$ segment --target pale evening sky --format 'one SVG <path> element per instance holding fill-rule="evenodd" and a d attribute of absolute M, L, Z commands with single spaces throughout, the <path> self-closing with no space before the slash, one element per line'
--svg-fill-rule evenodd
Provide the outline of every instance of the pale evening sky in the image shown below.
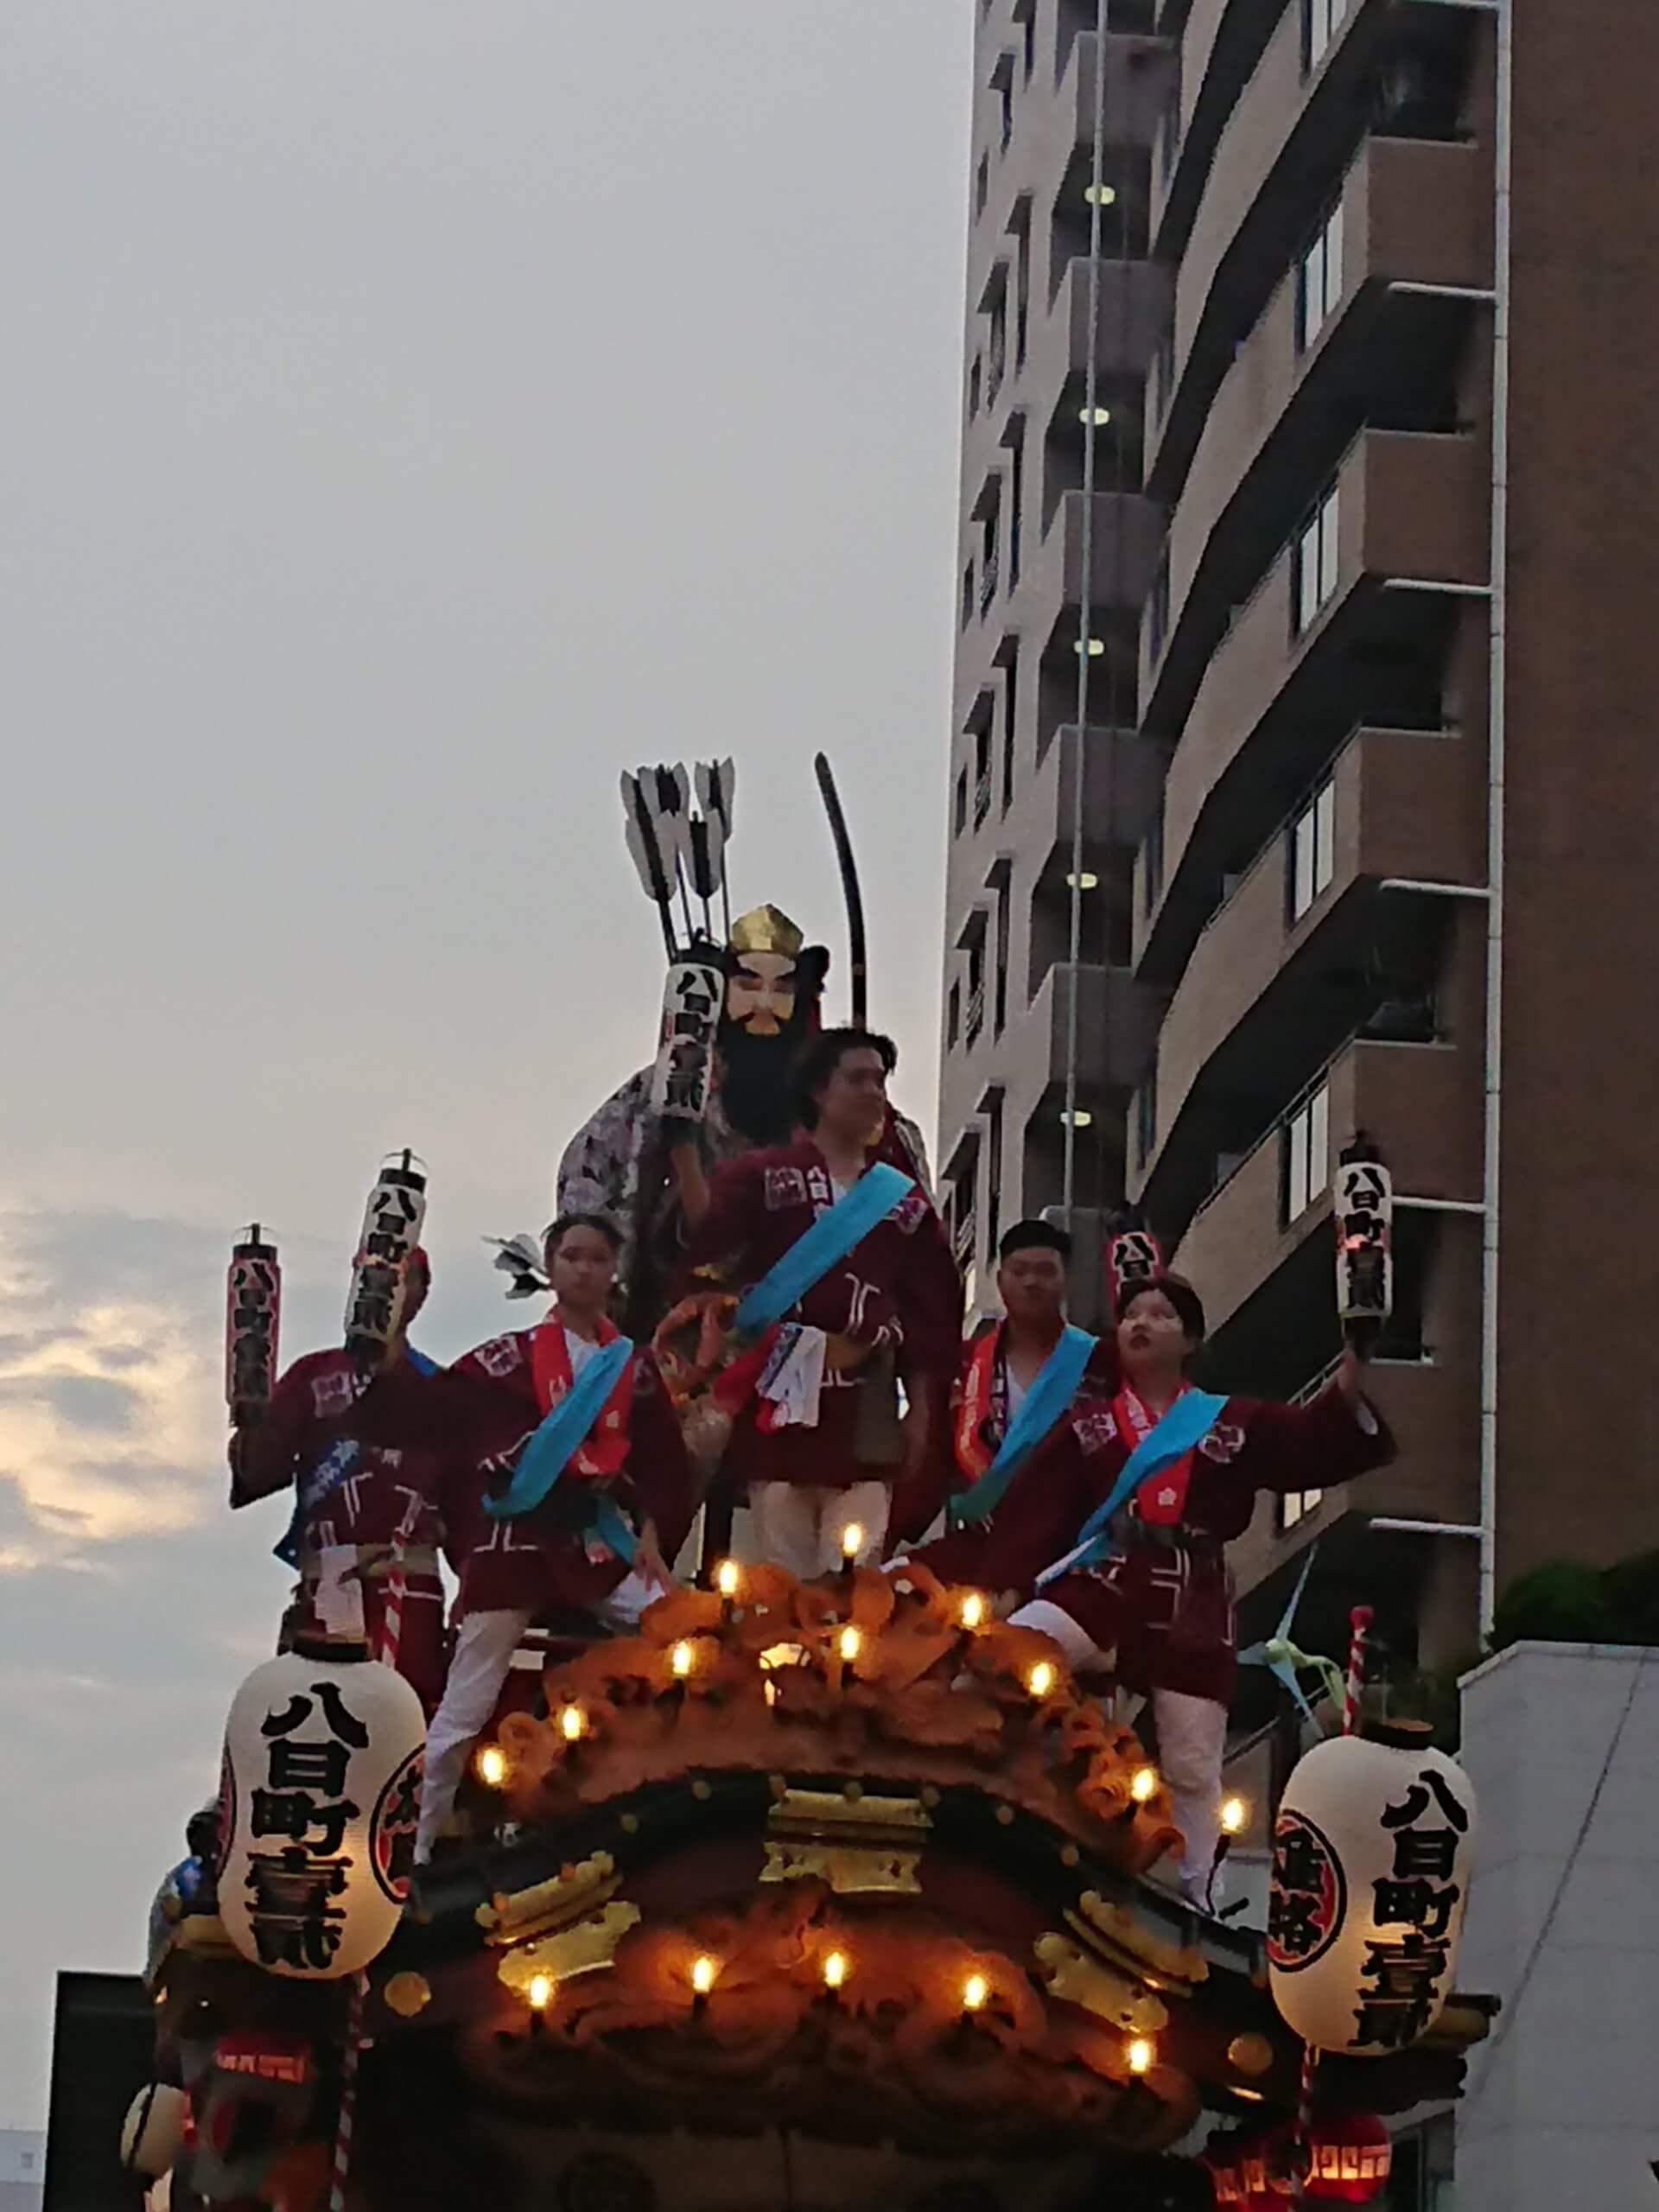
<path fill-rule="evenodd" d="M 424 1345 L 451 1356 L 506 1318 L 478 1236 L 540 1222 L 563 1139 L 651 1046 L 661 941 L 622 849 L 615 783 L 623 765 L 730 751 L 739 762 L 736 897 L 777 899 L 835 951 L 829 1007 L 844 1005 L 844 931 L 810 762 L 823 746 L 840 771 L 871 912 L 873 1013 L 901 1042 L 900 1098 L 931 1122 L 946 772 L 972 0 L 635 0 L 627 7 L 560 0 L 12 0 L 0 73 L 0 715 L 6 766 L 0 858 L 0 1754 L 10 1786 L 0 1834 L 0 2126 L 43 2120 L 53 1973 L 60 1967 L 137 1969 L 149 1897 L 215 1781 L 221 1718 L 242 1673 L 270 1649 L 284 1590 L 274 1506 L 232 1520 L 225 1509 L 219 1330 L 228 1235 L 257 1213 L 283 1243 L 288 1357 L 332 1338 L 365 1190 L 385 1149 L 411 1142 L 430 1163 L 435 1287 Z"/>

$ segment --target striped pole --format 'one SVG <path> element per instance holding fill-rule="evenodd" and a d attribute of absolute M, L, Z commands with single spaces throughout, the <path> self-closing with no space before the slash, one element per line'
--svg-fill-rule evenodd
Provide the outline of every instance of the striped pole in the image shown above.
<path fill-rule="evenodd" d="M 407 1591 L 406 1549 L 425 1501 L 418 1492 L 412 1498 L 394 1537 L 380 1636 L 374 1656 L 378 1660 L 396 1670 L 400 1649 Z"/>
<path fill-rule="evenodd" d="M 1299 2208 L 1305 2203 L 1306 2183 L 1312 2164 L 1313 2107 L 1319 2055 L 1314 2046 L 1304 2045 L 1296 2126 L 1296 2150 L 1291 2202 Z M 1358 1732 L 1361 1702 L 1364 1684 L 1367 1640 L 1374 1617 L 1371 1607 L 1357 1605 L 1351 1612 L 1351 1642 L 1345 1681 L 1341 1733 L 1350 1738 Z"/>
<path fill-rule="evenodd" d="M 1368 1636 L 1374 1617 L 1370 1607 L 1357 1606 L 1351 1612 L 1351 1639 L 1341 1732 L 1344 1738 L 1357 1733 L 1360 1703 L 1364 1685 L 1365 1656 Z"/>
<path fill-rule="evenodd" d="M 367 1974 L 359 1974 L 355 1978 L 350 2004 L 341 2076 L 339 2112 L 334 2145 L 329 2212 L 346 2212 L 347 2186 L 350 2177 L 365 2002 L 367 1987 Z"/>

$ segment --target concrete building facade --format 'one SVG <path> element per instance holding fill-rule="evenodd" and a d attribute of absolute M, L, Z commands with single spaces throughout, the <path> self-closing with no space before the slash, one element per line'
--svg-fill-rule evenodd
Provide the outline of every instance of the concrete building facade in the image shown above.
<path fill-rule="evenodd" d="M 1659 185 L 1640 88 L 1659 58 L 1659 14 L 1640 0 L 1547 0 L 1519 11 L 1470 0 L 979 0 L 940 1147 L 957 1250 L 983 1307 L 999 1228 L 1071 1200 L 1080 1319 L 1095 1317 L 1101 1211 L 1137 1202 L 1210 1308 L 1209 1381 L 1288 1397 L 1318 1387 L 1340 1348 L 1332 1299 L 1330 1185 L 1338 1148 L 1362 1128 L 1380 1142 L 1396 1181 L 1396 1309 L 1375 1374 L 1402 1457 L 1359 1491 L 1266 1501 L 1236 1555 L 1249 1634 L 1273 1618 L 1310 1541 L 1321 1540 L 1301 1640 L 1337 1651 L 1358 1577 L 1396 1660 L 1466 1664 L 1498 1590 L 1561 1550 L 1605 1561 L 1659 1541 L 1659 1494 L 1648 1478 L 1659 1389 L 1637 1339 L 1659 1242 L 1659 1200 L 1639 1161 L 1659 1071 L 1656 1025 L 1639 1015 L 1659 939 L 1647 886 L 1659 816 L 1659 756 L 1644 728 L 1659 659 L 1649 609 L 1659 559 L 1659 483 L 1642 459 L 1658 358 L 1645 337 Z"/>

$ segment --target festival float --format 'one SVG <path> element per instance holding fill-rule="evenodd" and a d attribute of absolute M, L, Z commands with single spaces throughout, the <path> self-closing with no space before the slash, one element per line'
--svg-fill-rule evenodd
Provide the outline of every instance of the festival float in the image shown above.
<path fill-rule="evenodd" d="M 173 1885 L 149 1974 L 156 2027 L 155 2078 L 130 2113 L 122 2154 L 155 2208 L 329 2212 L 734 2212 L 877 2207 L 938 2212 L 1380 2202 L 1389 2184 L 1389 2117 L 1453 2098 L 1492 2008 L 1454 1980 L 1476 1813 L 1462 1770 L 1407 1730 L 1362 1732 L 1363 1620 L 1350 1659 L 1343 1730 L 1302 1760 L 1278 1813 L 1269 1926 L 1254 1932 L 1188 1903 L 1166 1876 L 1179 1837 L 1158 1761 L 1046 1636 L 1010 1622 L 991 1591 L 857 1563 L 863 1532 L 849 1527 L 842 1569 L 807 1579 L 728 1551 L 722 1522 L 696 1568 L 618 1636 L 564 1618 L 533 1624 L 430 1861 L 415 1864 L 424 1714 L 397 1666 L 409 1547 L 389 1546 L 373 1640 L 308 1617 L 229 1700 L 217 1831 L 190 1883 Z M 671 973 L 658 1062 L 611 1100 L 566 1154 L 564 1182 L 624 1218 L 623 1305 L 636 1334 L 675 1328 L 674 1217 L 709 1162 L 773 1135 L 790 1039 L 814 1027 L 827 962 L 772 907 L 714 933 L 734 801 L 728 766 L 626 779 L 630 847 L 663 920 Z M 427 1198 L 423 1178 L 403 1154 L 377 1184 L 358 1251 L 346 1338 L 367 1373 L 391 1344 Z M 276 1387 L 277 1252 L 257 1226 L 235 1248 L 230 1281 L 226 1392 L 245 1423 Z M 1388 1172 L 1365 1147 L 1344 1167 L 1338 1299 L 1357 1330 L 1387 1311 Z M 1113 1244 L 1122 1295 L 1160 1266 L 1149 1231 L 1130 1224 Z M 501 1256 L 520 1294 L 544 1284 L 536 1240 L 509 1240 Z M 849 847 L 834 806 L 861 985 L 864 954 Z M 920 1167 L 903 1124 L 887 1151 Z"/>

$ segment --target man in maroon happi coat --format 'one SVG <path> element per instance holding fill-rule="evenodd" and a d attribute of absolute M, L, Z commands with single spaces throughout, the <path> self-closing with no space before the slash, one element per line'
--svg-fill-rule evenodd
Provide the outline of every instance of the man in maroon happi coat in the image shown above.
<path fill-rule="evenodd" d="M 1395 1457 L 1394 1439 L 1360 1391 L 1358 1357 L 1348 1349 L 1333 1382 L 1307 1406 L 1294 1407 L 1230 1396 L 1203 1440 L 1178 1464 L 1153 1478 L 1116 1519 L 1111 1556 L 1065 1573 L 1038 1589 L 1039 1578 L 1071 1552 L 1090 1515 L 1106 1500 L 1131 1453 L 1187 1387 L 1185 1368 L 1205 1334 L 1203 1306 L 1189 1283 L 1166 1274 L 1127 1293 L 1113 1339 L 1104 1339 L 1068 1410 L 1020 1470 L 989 1518 L 978 1528 L 954 1532 L 913 1554 L 946 1580 L 969 1579 L 1018 1604 L 1012 1620 L 1052 1635 L 1079 1675 L 1107 1676 L 1153 1705 L 1162 1770 L 1185 1842 L 1179 1878 L 1188 1896 L 1205 1900 L 1215 1859 L 1222 1757 L 1236 1663 L 1235 1623 L 1225 1545 L 1249 1528 L 1256 1493 L 1323 1487 L 1366 1472 Z"/>
<path fill-rule="evenodd" d="M 381 1369 L 370 1371 L 342 1348 L 320 1351 L 299 1358 L 283 1376 L 268 1405 L 233 1407 L 230 1454 L 232 1508 L 241 1508 L 291 1486 L 296 1494 L 293 1518 L 277 1554 L 297 1570 L 301 1583 L 283 1633 L 304 1629 L 363 1637 L 378 1650 L 384 1630 L 388 1580 L 396 1547 L 401 1538 L 407 1588 L 397 1662 L 430 1713 L 436 1706 L 444 1681 L 443 1593 L 437 1567 L 442 1522 L 435 1500 L 442 1459 L 429 1433 L 427 1390 L 433 1364 L 411 1350 L 406 1332 L 424 1303 L 431 1278 L 426 1254 L 412 1255 L 401 1324 Z"/>
<path fill-rule="evenodd" d="M 761 1555 L 804 1577 L 840 1566 L 853 1529 L 859 1560 L 879 1559 L 886 1541 L 894 1478 L 916 1475 L 942 1428 L 959 1345 L 962 1289 L 944 1227 L 919 1179 L 906 1197 L 800 1300 L 790 1319 L 801 1333 L 786 1338 L 787 1363 L 766 1379 L 739 1415 L 725 1458 L 725 1471 L 740 1494 L 747 1491 Z M 894 1142 L 886 1086 L 897 1057 L 890 1040 L 862 1030 L 826 1030 L 806 1048 L 797 1076 L 801 1137 L 790 1145 L 749 1153 L 718 1170 L 688 1256 L 693 1272 L 745 1289 L 760 1280 Z M 897 1419 L 896 1384 L 902 1383 L 908 1405 L 901 1425 Z"/>

